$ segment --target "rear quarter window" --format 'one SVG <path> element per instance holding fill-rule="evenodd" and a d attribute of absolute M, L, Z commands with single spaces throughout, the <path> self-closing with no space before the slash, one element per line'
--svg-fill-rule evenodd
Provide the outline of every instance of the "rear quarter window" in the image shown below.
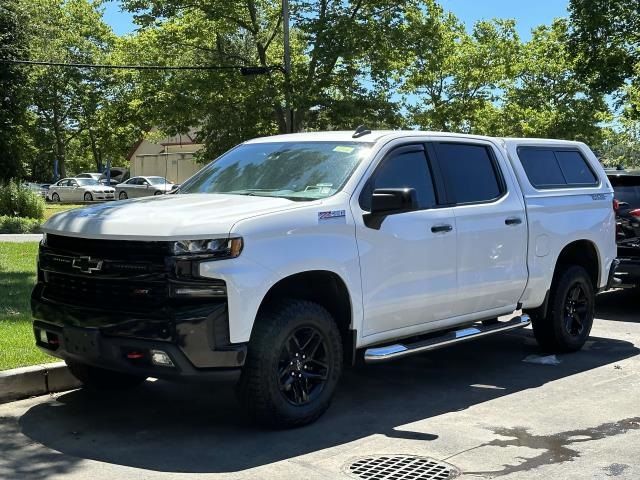
<path fill-rule="evenodd" d="M 593 186 L 597 186 L 599 182 L 597 177 L 586 160 L 578 150 L 572 149 L 558 149 L 539 147 L 519 147 L 518 155 L 530 183 L 537 189 L 562 188 L 575 188 Z"/>

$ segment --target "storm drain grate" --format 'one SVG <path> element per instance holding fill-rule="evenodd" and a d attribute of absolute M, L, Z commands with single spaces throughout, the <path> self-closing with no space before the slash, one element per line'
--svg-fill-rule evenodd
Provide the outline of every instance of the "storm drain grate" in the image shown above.
<path fill-rule="evenodd" d="M 368 457 L 359 459 L 346 466 L 347 472 L 352 476 L 365 480 L 446 480 L 454 478 L 460 473 L 456 468 L 449 464 L 425 457 L 401 455 L 403 456 L 390 456 Z"/>

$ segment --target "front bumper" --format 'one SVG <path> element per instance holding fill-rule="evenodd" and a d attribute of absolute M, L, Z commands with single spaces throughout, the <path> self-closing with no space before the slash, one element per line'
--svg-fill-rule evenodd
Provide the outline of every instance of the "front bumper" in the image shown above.
<path fill-rule="evenodd" d="M 228 324 L 225 299 L 205 303 L 199 302 L 193 305 L 163 306 L 155 310 L 132 313 L 110 311 L 110 304 L 101 309 L 75 306 L 49 300 L 43 296 L 44 286 L 40 283 L 34 290 L 32 296 L 32 310 L 34 318 L 34 333 L 37 346 L 46 353 L 70 361 L 137 375 L 177 380 L 237 379 L 246 357 L 247 344 L 230 344 L 228 338 Z M 173 366 L 163 366 L 152 363 L 152 350 L 164 352 L 171 360 Z"/>

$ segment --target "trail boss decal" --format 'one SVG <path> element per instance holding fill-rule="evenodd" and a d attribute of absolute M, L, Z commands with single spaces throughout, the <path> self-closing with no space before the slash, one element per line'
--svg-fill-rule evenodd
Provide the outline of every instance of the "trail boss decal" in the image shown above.
<path fill-rule="evenodd" d="M 346 211 L 344 210 L 336 210 L 334 211 L 330 211 L 318 212 L 318 221 L 319 223 L 325 221 L 333 219 L 344 218 L 346 217 Z"/>

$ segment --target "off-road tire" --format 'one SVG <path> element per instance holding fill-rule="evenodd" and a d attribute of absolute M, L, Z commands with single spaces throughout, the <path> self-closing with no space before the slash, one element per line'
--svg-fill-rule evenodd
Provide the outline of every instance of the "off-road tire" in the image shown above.
<path fill-rule="evenodd" d="M 259 424 L 271 428 L 292 428 L 312 423 L 328 409 L 342 370 L 343 358 L 341 336 L 335 321 L 326 309 L 315 303 L 309 301 L 292 299 L 279 302 L 259 313 L 254 326 L 249 345 L 247 359 L 242 371 L 237 390 L 240 401 L 252 419 Z M 280 374 L 287 351 L 285 347 L 290 338 L 309 327 L 320 336 L 323 343 L 322 349 L 327 352 L 325 376 L 326 380 L 318 393 L 305 404 L 295 404 L 285 396 L 292 394 L 289 390 L 281 390 L 281 381 L 288 376 Z"/>
<path fill-rule="evenodd" d="M 109 391 L 124 390 L 136 387 L 145 381 L 146 377 L 127 374 L 91 366 L 85 364 L 66 361 L 67 365 L 72 375 L 80 381 L 86 389 L 94 391 Z"/>
<path fill-rule="evenodd" d="M 85 202 L 92 201 L 93 201 L 93 197 L 91 193 L 87 192 L 86 192 L 83 197 Z"/>
<path fill-rule="evenodd" d="M 595 296 L 593 284 L 586 270 L 579 266 L 571 265 L 561 267 L 554 277 L 550 293 L 549 302 L 546 316 L 540 315 L 539 311 L 531 312 L 534 335 L 540 346 L 546 351 L 559 353 L 579 351 L 588 338 L 592 327 L 595 313 Z M 584 305 L 580 309 L 580 316 L 584 315 L 580 322 L 576 322 L 577 309 L 571 310 L 569 295 L 574 294 L 577 286 L 583 294 Z M 581 325 L 572 331 L 571 325 Z"/>

